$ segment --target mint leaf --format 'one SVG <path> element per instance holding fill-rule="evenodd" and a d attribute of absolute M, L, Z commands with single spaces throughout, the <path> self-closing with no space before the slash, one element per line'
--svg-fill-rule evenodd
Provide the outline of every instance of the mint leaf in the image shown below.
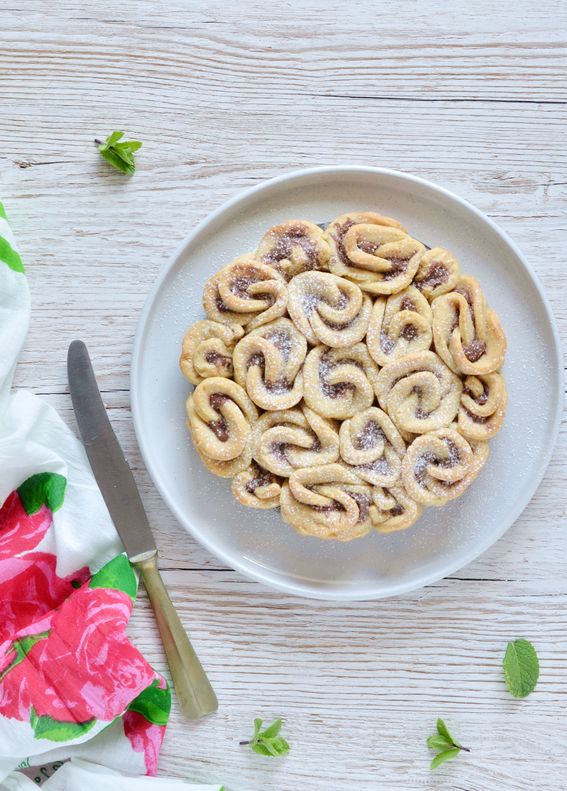
<path fill-rule="evenodd" d="M 456 758 L 460 752 L 460 748 L 453 748 L 440 753 L 433 758 L 429 767 L 433 770 L 437 768 L 447 761 Z"/>
<path fill-rule="evenodd" d="M 432 735 L 427 740 L 427 745 L 430 749 L 439 750 L 445 750 L 453 747 L 453 743 L 449 740 L 442 736 L 438 736 Z"/>
<path fill-rule="evenodd" d="M 240 741 L 240 745 L 249 745 L 252 750 L 258 754 L 271 757 L 280 757 L 286 754 L 291 750 L 289 744 L 285 739 L 279 735 L 282 725 L 281 717 L 276 720 L 262 732 L 262 727 L 263 721 L 257 717 L 254 721 L 254 732 L 252 740 Z"/>
<path fill-rule="evenodd" d="M 38 512 L 44 504 L 53 512 L 59 509 L 63 503 L 67 481 L 65 477 L 56 473 L 46 472 L 42 472 L 34 475 L 27 479 L 17 490 L 24 509 L 28 515 Z"/>
<path fill-rule="evenodd" d="M 103 142 L 95 140 L 101 155 L 111 166 L 128 175 L 132 175 L 135 171 L 136 165 L 133 154 L 141 148 L 142 144 L 140 141 L 121 141 L 125 133 L 121 131 L 115 131 Z"/>
<path fill-rule="evenodd" d="M 450 744 L 454 743 L 453 737 L 451 735 L 444 721 L 440 717 L 437 720 L 436 726 L 438 734 L 446 739 Z"/>
<path fill-rule="evenodd" d="M 510 693 L 517 698 L 524 698 L 535 689 L 539 676 L 539 661 L 535 648 L 528 640 L 518 639 L 508 643 L 503 662 L 503 667 L 506 685 Z"/>
<path fill-rule="evenodd" d="M 119 590 L 127 594 L 134 602 L 137 592 L 137 580 L 128 558 L 124 554 L 120 554 L 110 561 L 97 572 L 92 578 L 89 584 L 89 588 L 102 588 Z"/>
<path fill-rule="evenodd" d="M 440 751 L 431 762 L 430 768 L 435 769 L 446 761 L 453 759 L 462 751 L 470 752 L 470 749 L 459 744 L 452 736 L 444 721 L 439 718 L 436 724 L 437 733 L 431 736 L 427 740 L 427 745 L 430 749 Z"/>

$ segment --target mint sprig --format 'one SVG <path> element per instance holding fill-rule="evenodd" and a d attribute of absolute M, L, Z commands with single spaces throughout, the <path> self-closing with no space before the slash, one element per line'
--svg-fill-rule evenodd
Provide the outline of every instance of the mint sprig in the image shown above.
<path fill-rule="evenodd" d="M 115 131 L 103 142 L 97 139 L 95 139 L 100 154 L 111 166 L 128 175 L 132 175 L 135 171 L 136 165 L 133 154 L 140 149 L 143 144 L 139 141 L 121 141 L 124 135 L 124 131 Z"/>
<path fill-rule="evenodd" d="M 539 677 L 539 662 L 537 653 L 532 643 L 525 639 L 518 639 L 508 643 L 503 662 L 503 667 L 506 685 L 510 693 L 517 698 L 524 698 L 534 690 Z"/>
<path fill-rule="evenodd" d="M 279 735 L 282 725 L 282 719 L 278 718 L 272 724 L 262 731 L 263 721 L 257 717 L 254 721 L 254 733 L 252 739 L 241 741 L 239 745 L 249 745 L 252 750 L 258 754 L 273 757 L 280 757 L 287 754 L 291 749 L 287 741 Z"/>
<path fill-rule="evenodd" d="M 427 745 L 430 749 L 438 751 L 437 755 L 432 759 L 430 767 L 433 771 L 447 761 L 456 758 L 461 751 L 470 752 L 470 749 L 463 746 L 456 741 L 450 733 L 444 721 L 439 718 L 436 724 L 437 733 L 431 736 L 427 740 Z"/>

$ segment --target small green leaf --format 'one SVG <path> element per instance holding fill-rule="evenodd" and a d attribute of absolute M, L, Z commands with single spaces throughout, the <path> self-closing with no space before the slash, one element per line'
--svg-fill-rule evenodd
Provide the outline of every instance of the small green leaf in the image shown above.
<path fill-rule="evenodd" d="M 453 747 L 454 745 L 452 741 L 450 741 L 443 736 L 434 735 L 427 738 L 427 745 L 430 749 L 437 750 L 445 750 Z"/>
<path fill-rule="evenodd" d="M 510 693 L 517 698 L 524 698 L 535 689 L 539 676 L 539 661 L 535 648 L 528 640 L 518 639 L 508 643 L 503 663 L 506 685 Z"/>
<path fill-rule="evenodd" d="M 264 740 L 273 738 L 279 735 L 282 725 L 283 719 L 279 718 L 272 723 L 268 728 L 263 731 L 262 736 Z"/>
<path fill-rule="evenodd" d="M 258 754 L 270 757 L 271 753 L 263 743 L 256 743 L 252 742 L 250 745 L 251 749 Z"/>
<path fill-rule="evenodd" d="M 115 168 L 128 175 L 132 175 L 135 171 L 136 165 L 133 154 L 141 148 L 142 144 L 140 141 L 120 141 L 125 133 L 121 131 L 115 131 L 104 142 L 98 144 L 99 152 L 106 161 Z"/>
<path fill-rule="evenodd" d="M 151 685 L 144 690 L 129 704 L 128 709 L 136 712 L 142 715 L 148 721 L 158 725 L 166 725 L 168 721 L 171 707 L 171 693 L 169 687 L 160 688 L 157 678 Z"/>
<path fill-rule="evenodd" d="M 58 721 L 48 716 L 38 716 L 32 707 L 30 711 L 30 724 L 33 730 L 36 739 L 42 739 L 59 742 L 74 740 L 78 738 L 92 728 L 96 721 L 95 718 L 86 722 L 68 722 Z"/>
<path fill-rule="evenodd" d="M 102 588 L 119 590 L 129 595 L 135 601 L 137 590 L 137 582 L 136 577 L 126 556 L 122 554 L 117 556 L 100 569 L 92 578 L 89 584 L 89 588 Z"/>
<path fill-rule="evenodd" d="M 443 737 L 447 740 L 452 744 L 456 743 L 455 742 L 446 725 L 444 721 L 438 717 L 436 725 L 438 734 Z"/>
<path fill-rule="evenodd" d="M 6 220 L 7 220 L 7 218 L 4 206 L 0 201 L 0 217 Z"/>
<path fill-rule="evenodd" d="M 242 744 L 248 744 L 253 751 L 262 755 L 274 757 L 279 757 L 289 752 L 290 748 L 288 743 L 284 738 L 279 735 L 282 725 L 281 717 L 277 719 L 262 732 L 263 721 L 257 717 L 254 721 L 254 734 L 251 741 L 242 742 Z"/>
<path fill-rule="evenodd" d="M 33 475 L 29 478 L 19 487 L 17 491 L 25 511 L 30 515 L 38 512 L 44 504 L 53 512 L 59 509 L 63 503 L 67 481 L 65 477 L 56 473 L 46 472 Z"/>
<path fill-rule="evenodd" d="M 435 756 L 431 762 L 430 768 L 433 770 L 437 768 L 447 761 L 456 758 L 460 752 L 460 748 L 453 748 L 440 753 L 436 756 Z"/>

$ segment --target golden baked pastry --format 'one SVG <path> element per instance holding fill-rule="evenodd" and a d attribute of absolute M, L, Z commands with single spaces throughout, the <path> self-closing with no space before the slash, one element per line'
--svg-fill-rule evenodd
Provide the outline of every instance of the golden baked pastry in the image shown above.
<path fill-rule="evenodd" d="M 327 269 L 330 252 L 329 245 L 321 228 L 313 223 L 302 220 L 291 220 L 269 229 L 262 238 L 255 255 L 259 261 L 273 267 L 288 280 L 303 272 L 311 270 L 323 270 Z"/>
<path fill-rule="evenodd" d="M 334 349 L 324 346 L 317 346 L 309 352 L 306 358 L 303 371 L 304 381 L 304 398 L 307 405 L 316 412 L 328 418 L 346 419 L 371 406 L 374 400 L 378 376 L 378 368 L 369 355 L 365 344 L 359 343 L 348 349 Z"/>
<path fill-rule="evenodd" d="M 442 294 L 453 290 L 461 276 L 459 263 L 450 252 L 440 247 L 435 247 L 425 252 L 421 258 L 413 283 L 429 301 Z"/>
<path fill-rule="evenodd" d="M 407 529 L 415 524 L 422 512 L 423 507 L 409 496 L 401 483 L 385 488 L 378 486 L 373 487 L 373 503 L 370 507 L 369 514 L 373 527 L 380 533 L 389 533 Z"/>
<path fill-rule="evenodd" d="M 343 421 L 339 431 L 341 459 L 353 468 L 357 475 L 364 481 L 380 487 L 394 485 L 400 476 L 401 462 L 406 450 L 405 442 L 392 421 L 384 411 L 375 407 L 371 407 Z"/>
<path fill-rule="evenodd" d="M 278 507 L 280 504 L 281 482 L 275 475 L 263 469 L 253 462 L 248 468 L 236 474 L 233 479 L 231 489 L 235 498 L 244 505 L 258 509 L 269 509 Z"/>
<path fill-rule="evenodd" d="M 283 485 L 280 499 L 282 517 L 301 534 L 326 539 L 346 541 L 363 536 L 370 530 L 369 508 L 372 501 L 372 489 L 367 484 L 363 484 L 355 473 L 342 465 L 336 463 L 323 466 L 295 470 Z"/>
<path fill-rule="evenodd" d="M 503 363 L 506 350 L 506 339 L 496 313 L 488 307 L 477 280 L 469 276 L 463 276 L 458 281 L 453 291 L 438 297 L 432 302 L 434 344 L 438 354 L 453 371 L 457 373 L 474 375 L 491 373 L 499 370 Z"/>
<path fill-rule="evenodd" d="M 274 269 L 245 256 L 241 256 L 211 277 L 205 285 L 203 295 L 203 305 L 209 319 L 226 324 L 235 324 L 245 326 L 250 330 L 284 315 L 287 303 L 287 288 L 283 277 Z"/>
<path fill-rule="evenodd" d="M 243 388 L 233 381 L 226 378 L 212 377 L 202 381 L 187 401 L 188 424 L 194 444 L 201 457 L 207 460 L 207 466 L 209 470 L 223 477 L 231 477 L 236 473 L 249 466 L 251 459 L 250 438 L 251 422 L 256 420 L 258 416 L 257 409 Z"/>
<path fill-rule="evenodd" d="M 232 479 L 232 493 L 238 502 L 254 509 L 280 509 L 283 520 L 303 535 L 346 542 L 374 532 L 386 534 L 412 527 L 426 507 L 438 507 L 460 496 L 474 481 L 488 458 L 489 442 L 503 425 L 508 395 L 501 371 L 507 344 L 497 315 L 489 308 L 477 280 L 463 273 L 457 259 L 442 247 L 427 249 L 396 220 L 373 212 L 351 212 L 335 218 L 324 232 L 310 220 L 289 220 L 266 230 L 254 254 L 241 255 L 212 276 L 204 286 L 203 303 L 208 318 L 196 322 L 184 335 L 179 368 L 196 389 L 186 402 L 187 423 L 197 454 L 210 472 Z"/>
<path fill-rule="evenodd" d="M 339 216 L 326 228 L 331 250 L 329 269 L 334 274 L 354 281 L 364 290 L 373 294 L 391 294 L 401 290 L 410 284 L 417 270 L 420 259 L 426 248 L 422 243 L 409 236 L 397 221 L 369 213 L 357 213 Z"/>
<path fill-rule="evenodd" d="M 458 417 L 458 431 L 469 440 L 482 441 L 490 439 L 496 435 L 501 428 L 505 415 L 507 400 L 507 393 L 504 379 L 500 373 L 493 373 L 480 376 L 469 376 L 465 378 L 464 385 Z"/>
<path fill-rule="evenodd" d="M 413 286 L 409 286 L 401 291 L 388 297 L 379 297 L 375 300 L 368 328 L 366 341 L 370 354 L 377 364 L 383 366 L 401 357 L 430 349 L 432 339 L 432 311 L 426 298 Z"/>
<path fill-rule="evenodd" d="M 402 464 L 402 482 L 409 495 L 418 503 L 431 506 L 440 506 L 460 496 L 477 476 L 488 457 L 488 442 L 471 444 L 453 427 L 439 429 L 417 437 L 408 448 Z"/>
<path fill-rule="evenodd" d="M 295 469 L 324 465 L 337 461 L 339 457 L 339 437 L 335 421 L 328 420 L 310 409 L 305 404 L 300 408 L 290 409 L 279 412 L 266 412 L 252 425 L 252 456 L 265 469 L 283 477 L 289 477 Z"/>
<path fill-rule="evenodd" d="M 234 373 L 232 357 L 232 351 L 236 342 L 244 335 L 244 330 L 238 325 L 234 324 L 230 325 L 208 320 L 199 320 L 187 332 L 183 339 L 180 366 L 182 372 L 192 384 L 197 385 L 205 378 L 216 376 L 231 378 Z"/>
<path fill-rule="evenodd" d="M 300 401 L 303 395 L 303 375 L 301 371 L 307 351 L 307 342 L 305 338 L 290 320 L 282 317 L 251 331 L 237 343 L 233 353 L 234 377 L 237 383 L 246 388 L 247 393 L 257 406 L 267 410 L 280 410 L 292 407 Z"/>
<path fill-rule="evenodd" d="M 288 312 L 294 322 L 310 344 L 321 343 L 334 348 L 344 348 L 360 341 L 366 334 L 372 306 L 371 299 L 360 290 L 355 284 L 328 273 L 318 272 L 306 272 L 294 277 L 288 286 Z"/>
<path fill-rule="evenodd" d="M 451 424 L 458 412 L 463 387 L 460 378 L 452 372 L 434 352 L 424 351 L 417 354 L 403 357 L 383 367 L 377 376 L 376 391 L 380 405 L 388 414 L 400 431 L 416 434 L 422 434 Z"/>

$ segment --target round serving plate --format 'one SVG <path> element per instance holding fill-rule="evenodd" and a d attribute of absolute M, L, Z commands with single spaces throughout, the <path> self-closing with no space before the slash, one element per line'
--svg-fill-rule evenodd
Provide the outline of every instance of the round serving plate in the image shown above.
<path fill-rule="evenodd" d="M 141 315 L 134 347 L 131 382 L 133 418 L 142 455 L 157 488 L 181 524 L 207 549 L 225 563 L 256 580 L 292 594 L 327 600 L 365 600 L 397 595 L 437 581 L 471 562 L 489 547 L 514 523 L 533 495 L 548 464 L 558 432 L 562 400 L 562 366 L 556 325 L 541 286 L 518 248 L 489 218 L 453 193 L 415 176 L 380 168 L 340 166 L 300 170 L 267 181 L 235 197 L 207 217 L 187 237 L 157 279 Z M 206 279 L 239 254 L 254 250 L 265 229 L 288 219 L 301 218 L 320 223 L 351 210 L 374 210 L 400 220 L 416 238 L 431 246 L 445 246 L 459 259 L 463 271 L 478 278 L 491 307 L 499 313 L 509 343 L 504 372 L 509 393 L 508 412 L 503 429 L 490 444 L 490 458 L 479 477 L 462 497 L 442 508 L 428 508 L 413 528 L 389 535 L 371 534 L 347 544 L 302 537 L 281 520 L 279 511 L 258 511 L 241 506 L 232 497 L 229 480 L 218 478 L 206 471 L 193 448 L 185 424 L 185 401 L 192 388 L 178 371 L 181 341 L 188 326 L 204 315 L 200 299 Z"/>

